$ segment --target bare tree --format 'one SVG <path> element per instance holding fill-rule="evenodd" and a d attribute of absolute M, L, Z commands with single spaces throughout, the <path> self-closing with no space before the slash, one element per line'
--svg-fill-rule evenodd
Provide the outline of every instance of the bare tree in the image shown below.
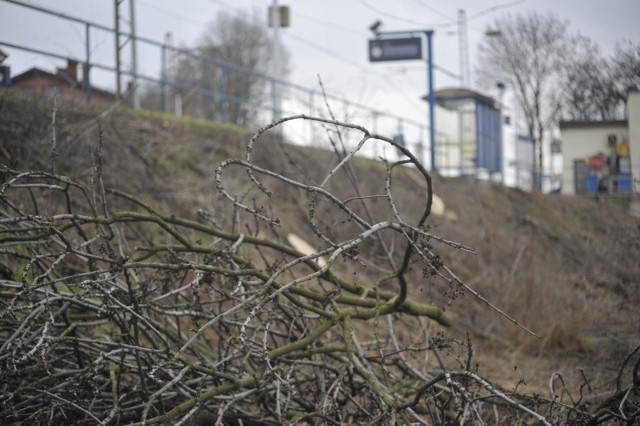
<path fill-rule="evenodd" d="M 245 126 L 253 122 L 260 111 L 268 109 L 267 89 L 271 67 L 273 43 L 265 25 L 255 13 L 249 16 L 220 12 L 210 24 L 190 53 L 182 49 L 170 51 L 169 78 L 173 83 L 170 92 L 172 97 L 180 96 L 183 114 L 206 119 L 229 122 Z M 159 87 L 148 85 L 144 91 L 143 102 L 148 107 L 159 108 Z M 283 79 L 288 71 L 288 52 L 281 48 L 282 73 L 276 77 Z"/>
<path fill-rule="evenodd" d="M 261 104 L 266 98 L 267 79 L 258 73 L 268 74 L 271 66 L 273 44 L 265 26 L 259 19 L 257 14 L 247 16 L 220 12 L 196 45 L 196 50 L 201 54 L 232 65 L 231 67 L 221 66 L 203 59 L 186 55 L 180 55 L 171 73 L 174 80 L 181 81 L 213 92 L 216 97 L 202 96 L 193 90 L 178 89 L 183 98 L 183 107 L 186 114 L 209 119 L 213 118 L 246 126 L 255 118 Z M 286 53 L 283 57 L 286 64 Z"/>
<path fill-rule="evenodd" d="M 578 37 L 572 41 L 572 48 L 565 57 L 560 84 L 563 95 L 563 114 L 566 118 L 580 120 L 607 120 L 624 118 L 628 88 L 640 87 L 640 45 L 627 41 L 617 45 L 615 53 L 608 57 L 603 57 L 598 46 L 590 40 L 584 37 Z"/>
<path fill-rule="evenodd" d="M 560 112 L 560 100 L 556 85 L 562 68 L 562 61 L 570 46 L 570 42 L 567 30 L 567 23 L 551 15 L 543 15 L 532 11 L 527 15 L 508 16 L 497 20 L 494 24 L 500 35 L 486 35 L 480 45 L 478 77 L 481 84 L 493 86 L 496 81 L 505 81 L 513 88 L 519 105 L 524 115 L 529 135 L 533 141 L 534 150 L 538 156 L 534 155 L 534 171 L 542 175 L 543 171 L 543 155 L 542 145 L 550 130 L 557 120 Z M 540 190 L 543 180 L 539 179 L 538 183 Z"/>
<path fill-rule="evenodd" d="M 617 45 L 616 50 L 612 58 L 613 66 L 613 75 L 617 84 L 617 88 L 619 95 L 623 101 L 626 101 L 626 92 L 631 88 L 640 89 L 640 42 L 634 42 L 627 40 Z"/>
<path fill-rule="evenodd" d="M 614 65 L 602 55 L 598 46 L 592 41 L 585 37 L 576 37 L 572 42 L 573 47 L 566 57 L 562 68 L 560 89 L 562 88 L 563 118 L 575 120 L 605 120 L 618 118 L 623 114 L 624 98 L 621 99 L 616 80 Z"/>

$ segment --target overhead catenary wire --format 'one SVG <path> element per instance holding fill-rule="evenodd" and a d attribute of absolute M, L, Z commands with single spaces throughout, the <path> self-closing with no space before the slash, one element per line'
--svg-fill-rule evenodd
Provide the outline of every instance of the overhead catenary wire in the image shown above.
<path fill-rule="evenodd" d="M 369 67 L 366 67 L 354 60 L 339 54 L 324 46 L 318 44 L 290 31 L 284 33 L 284 37 L 298 42 L 321 52 L 326 55 L 356 68 L 365 73 L 375 75 L 382 79 L 401 95 L 409 103 L 421 110 L 422 104 L 416 99 L 410 96 L 396 85 L 390 77 L 379 72 Z M 325 26 L 338 29 L 356 35 L 366 37 L 367 33 L 358 31 L 315 17 L 304 14 L 293 12 L 295 16 L 300 16 Z M 219 5 L 238 15 L 243 15 L 246 13 L 243 9 L 233 6 L 222 0 L 208 0 L 211 2 Z M 434 64 L 434 68 L 453 78 L 459 79 L 459 76 L 443 67 Z M 375 8 L 367 4 L 364 0 L 359 0 L 366 6 L 375 11 L 380 12 Z M 454 19 L 453 24 L 436 24 L 436 26 L 444 26 L 458 25 Z M 414 24 L 422 25 L 426 24 L 413 21 Z M 400 18 L 394 15 L 393 19 Z"/>
<path fill-rule="evenodd" d="M 416 110 L 421 110 L 423 106 L 418 99 L 409 95 L 403 90 L 388 76 L 349 58 L 341 55 L 325 47 L 289 31 L 285 33 L 283 37 L 296 41 L 320 52 L 328 56 L 354 67 L 367 74 L 376 76 L 381 79 L 403 97 L 406 102 L 413 105 Z M 356 35 L 366 37 L 366 32 L 359 32 L 322 19 L 294 12 L 294 16 L 300 16 L 325 26 L 338 29 Z M 223 7 L 237 15 L 244 15 L 245 11 L 237 7 L 233 6 L 222 0 L 208 0 L 211 2 Z M 427 129 L 431 126 L 427 125 Z"/>
<path fill-rule="evenodd" d="M 380 79 L 399 96 L 403 98 L 405 103 L 413 106 L 416 111 L 421 110 L 424 106 L 417 96 L 413 96 L 407 93 L 406 89 L 402 89 L 393 78 L 371 67 L 364 63 L 353 60 L 352 58 L 341 55 L 327 48 L 302 37 L 295 35 L 291 32 L 286 35 L 292 39 L 297 38 L 297 41 L 313 48 L 340 61 L 356 68 L 366 74 Z M 148 7 L 162 13 L 177 19 L 200 24 L 205 23 L 163 7 L 150 4 L 148 0 L 140 0 L 145 8 Z M 233 13 L 241 15 L 246 15 L 245 11 L 222 0 L 208 0 L 211 2 L 220 6 Z M 162 44 L 144 37 L 138 36 L 139 40 L 158 46 Z M 69 16 L 63 13 L 58 13 L 57 15 L 76 22 L 85 22 Z M 104 25 L 86 21 L 93 27 L 101 29 L 108 30 Z M 321 19 L 315 19 L 315 22 L 330 27 L 329 23 Z M 351 33 L 364 36 L 367 32 L 359 32 L 354 29 Z M 130 36 L 126 31 L 120 31 L 121 36 L 127 37 Z M 5 0 L 17 4 L 24 4 L 19 1 Z M 44 11 L 40 8 L 33 8 Z"/>
<path fill-rule="evenodd" d="M 452 17 L 442 12 L 430 5 L 421 0 L 414 0 L 416 3 L 428 9 L 446 19 L 450 21 L 455 21 L 455 18 Z"/>
<path fill-rule="evenodd" d="M 498 10 L 515 6 L 523 3 L 527 0 L 516 0 L 506 3 L 505 3 L 488 8 L 474 14 L 469 17 L 468 16 L 468 20 L 473 20 L 484 15 L 494 12 Z"/>
<path fill-rule="evenodd" d="M 430 24 L 418 21 L 408 18 L 393 14 L 379 9 L 371 5 L 364 0 L 359 0 L 360 3 L 367 8 L 387 18 L 395 20 L 401 22 L 408 23 L 414 25 L 418 25 L 422 27 L 440 27 L 451 26 L 451 24 Z"/>
<path fill-rule="evenodd" d="M 316 17 L 299 12 L 296 11 L 292 11 L 294 17 L 298 17 L 329 27 L 354 35 L 361 36 L 367 36 L 367 31 L 359 31 L 352 28 L 341 25 L 334 22 L 329 21 Z"/>
<path fill-rule="evenodd" d="M 147 8 L 174 18 L 186 22 L 203 26 L 207 26 L 207 22 L 202 21 L 174 11 L 145 0 L 138 0 L 140 4 Z"/>
<path fill-rule="evenodd" d="M 414 99 L 401 89 L 387 76 L 381 73 L 366 67 L 354 60 L 336 53 L 332 50 L 291 32 L 286 32 L 284 37 L 298 42 L 323 53 L 335 59 L 350 65 L 368 74 L 373 74 L 384 80 L 388 84 L 393 87 L 396 91 L 402 95 L 404 99 L 413 104 L 420 109 L 422 106 L 417 99 Z M 228 9 L 234 13 L 239 15 L 245 13 L 242 9 L 232 6 L 221 0 L 208 0 Z M 326 25 L 330 23 L 319 18 L 313 18 L 314 21 Z M 354 31 L 349 31 L 358 35 L 366 36 L 366 32 L 361 33 Z M 337 25 L 329 25 L 334 27 Z"/>
<path fill-rule="evenodd" d="M 407 94 L 401 89 L 387 76 L 375 70 L 366 67 L 358 62 L 338 54 L 331 50 L 292 33 L 287 33 L 285 36 L 291 39 L 297 41 L 324 53 L 325 54 L 352 66 L 367 74 L 373 74 L 382 79 L 391 86 L 409 102 L 419 106 L 418 101 Z"/>

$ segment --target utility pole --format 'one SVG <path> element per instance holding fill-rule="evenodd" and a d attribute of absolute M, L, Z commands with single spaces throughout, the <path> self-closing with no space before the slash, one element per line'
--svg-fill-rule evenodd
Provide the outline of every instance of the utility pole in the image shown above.
<path fill-rule="evenodd" d="M 120 99 L 121 91 L 121 59 L 120 52 L 121 54 L 120 35 L 120 22 L 119 5 L 124 0 L 114 0 L 114 8 L 115 30 L 115 55 L 116 81 L 115 98 L 117 103 Z"/>
<path fill-rule="evenodd" d="M 273 63 L 272 70 L 272 95 L 273 121 L 275 122 L 281 118 L 281 97 L 278 91 L 277 85 L 275 78 L 280 75 L 280 43 L 279 39 L 280 17 L 280 11 L 278 5 L 278 0 L 273 0 L 271 11 L 271 21 L 273 28 L 273 55 L 272 59 Z"/>
<path fill-rule="evenodd" d="M 273 26 L 272 57 L 271 77 L 272 91 L 272 103 L 273 121 L 280 119 L 282 114 L 282 95 L 278 88 L 276 79 L 281 78 L 285 69 L 282 64 L 283 58 L 283 54 L 279 35 L 280 28 L 290 27 L 290 15 L 288 6 L 278 6 L 278 0 L 273 0 L 272 4 L 268 9 L 268 26 Z"/>
<path fill-rule="evenodd" d="M 140 102 L 139 93 L 137 89 L 138 76 L 137 61 L 136 29 L 135 20 L 135 7 L 134 0 L 129 0 L 129 15 L 130 33 L 129 37 L 125 42 L 121 44 L 121 30 L 120 26 L 121 16 L 119 6 L 125 0 L 114 0 L 114 10 L 115 44 L 114 48 L 115 52 L 116 85 L 115 92 L 116 102 L 121 100 L 122 92 L 122 67 L 121 54 L 124 46 L 127 42 L 131 42 L 131 71 L 132 79 L 130 87 L 130 93 L 132 97 L 132 104 L 134 108 L 140 108 Z"/>
<path fill-rule="evenodd" d="M 161 70 L 160 74 L 161 104 L 161 112 L 168 112 L 167 105 L 167 50 L 169 50 L 172 43 L 172 34 L 168 31 L 165 35 L 164 42 L 161 48 Z"/>
<path fill-rule="evenodd" d="M 138 78 L 137 55 L 136 27 L 135 10 L 135 5 L 134 0 L 129 0 L 130 12 L 131 54 L 132 84 L 131 82 L 131 93 L 134 109 L 140 109 L 140 94 L 138 88 Z"/>
<path fill-rule="evenodd" d="M 466 13 L 464 9 L 458 9 L 458 31 L 459 53 L 460 76 L 462 87 L 466 88 L 470 87 L 470 75 L 469 52 L 468 45 L 467 24 Z"/>

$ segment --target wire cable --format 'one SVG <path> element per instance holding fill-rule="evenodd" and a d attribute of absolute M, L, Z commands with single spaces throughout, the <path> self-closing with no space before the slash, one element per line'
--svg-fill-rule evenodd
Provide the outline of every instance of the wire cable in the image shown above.
<path fill-rule="evenodd" d="M 422 6 L 446 19 L 453 22 L 447 25 L 455 25 L 455 23 L 456 19 L 451 17 L 448 15 L 438 10 L 427 4 L 421 0 L 414 0 L 416 3 Z"/>
<path fill-rule="evenodd" d="M 150 2 L 143 0 L 137 0 L 144 7 L 148 9 L 155 10 L 155 11 L 175 18 L 180 20 L 203 26 L 205 26 L 207 23 L 190 17 L 173 11 L 169 9 L 162 7 Z"/>
<path fill-rule="evenodd" d="M 311 21 L 336 29 L 340 30 L 346 33 L 349 33 L 353 35 L 361 36 L 365 36 L 368 34 L 364 31 L 358 31 L 351 28 L 315 17 L 305 14 L 298 12 L 293 12 L 293 16 L 299 17 Z"/>
<path fill-rule="evenodd" d="M 501 9 L 512 7 L 525 2 L 527 0 L 515 0 L 517 1 L 513 1 L 499 5 L 494 6 L 476 13 L 470 16 L 467 20 L 469 21 Z"/>
<path fill-rule="evenodd" d="M 390 77 L 383 74 L 370 68 L 366 67 L 354 60 L 338 54 L 331 50 L 323 46 L 317 44 L 306 39 L 288 32 L 285 37 L 287 37 L 320 51 L 325 54 L 350 65 L 369 75 L 375 75 L 382 79 L 400 94 L 404 97 L 407 102 L 419 107 L 420 105 L 418 101 L 399 88 L 390 78 Z"/>
<path fill-rule="evenodd" d="M 359 0 L 362 5 L 371 10 L 381 15 L 394 20 L 424 27 L 441 27 L 455 25 L 453 24 L 427 24 L 423 22 L 416 21 L 411 19 L 396 15 L 383 11 L 369 4 L 364 0 Z"/>

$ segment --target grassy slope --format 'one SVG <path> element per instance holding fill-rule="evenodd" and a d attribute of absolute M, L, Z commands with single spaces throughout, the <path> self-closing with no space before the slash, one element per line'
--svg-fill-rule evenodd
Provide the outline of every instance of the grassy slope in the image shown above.
<path fill-rule="evenodd" d="M 640 316 L 640 240 L 639 222 L 611 203 L 584 198 L 534 194 L 469 179 L 446 179 L 434 176 L 435 190 L 459 219 L 429 218 L 432 232 L 474 248 L 478 253 L 475 257 L 445 246 L 436 246 L 445 263 L 468 284 L 512 316 L 538 333 L 541 340 L 529 336 L 467 293 L 450 302 L 445 284 L 426 278 L 415 270 L 411 297 L 450 305 L 459 318 L 452 332 L 461 338 L 470 330 L 481 372 L 505 384 L 514 384 L 523 377 L 533 389 L 543 389 L 552 371 L 560 371 L 568 376 L 583 367 L 595 379 L 609 377 L 628 351 L 638 343 L 637 321 Z M 123 109 L 95 111 L 82 105 L 59 105 L 55 120 L 55 162 L 51 161 L 52 133 L 52 101 L 4 93 L 0 110 L 0 163 L 18 169 L 47 169 L 78 177 L 90 175 L 91 154 L 97 155 L 98 141 L 102 140 L 106 182 L 182 215 L 193 217 L 197 209 L 207 210 L 220 222 L 229 222 L 233 213 L 215 192 L 213 172 L 217 164 L 226 158 L 243 156 L 250 133 L 236 127 Z M 286 147 L 267 139 L 255 153 L 261 164 L 316 183 L 334 161 L 332 154 L 307 147 Z M 294 232 L 314 242 L 305 223 L 307 200 L 296 190 L 282 188 L 267 206 L 286 226 L 275 238 Z M 394 194 L 402 213 L 411 218 L 421 208 L 416 196 L 422 189 L 409 168 L 394 175 Z M 383 169 L 379 163 L 358 159 L 355 172 L 364 188 L 373 184 Z M 258 203 L 269 202 L 247 190 L 246 178 L 229 179 L 226 184 Z M 337 232 L 350 232 L 339 216 L 326 211 L 323 224 Z M 336 191 L 346 196 L 354 191 L 337 183 L 347 181 L 346 176 L 336 180 Z"/>

